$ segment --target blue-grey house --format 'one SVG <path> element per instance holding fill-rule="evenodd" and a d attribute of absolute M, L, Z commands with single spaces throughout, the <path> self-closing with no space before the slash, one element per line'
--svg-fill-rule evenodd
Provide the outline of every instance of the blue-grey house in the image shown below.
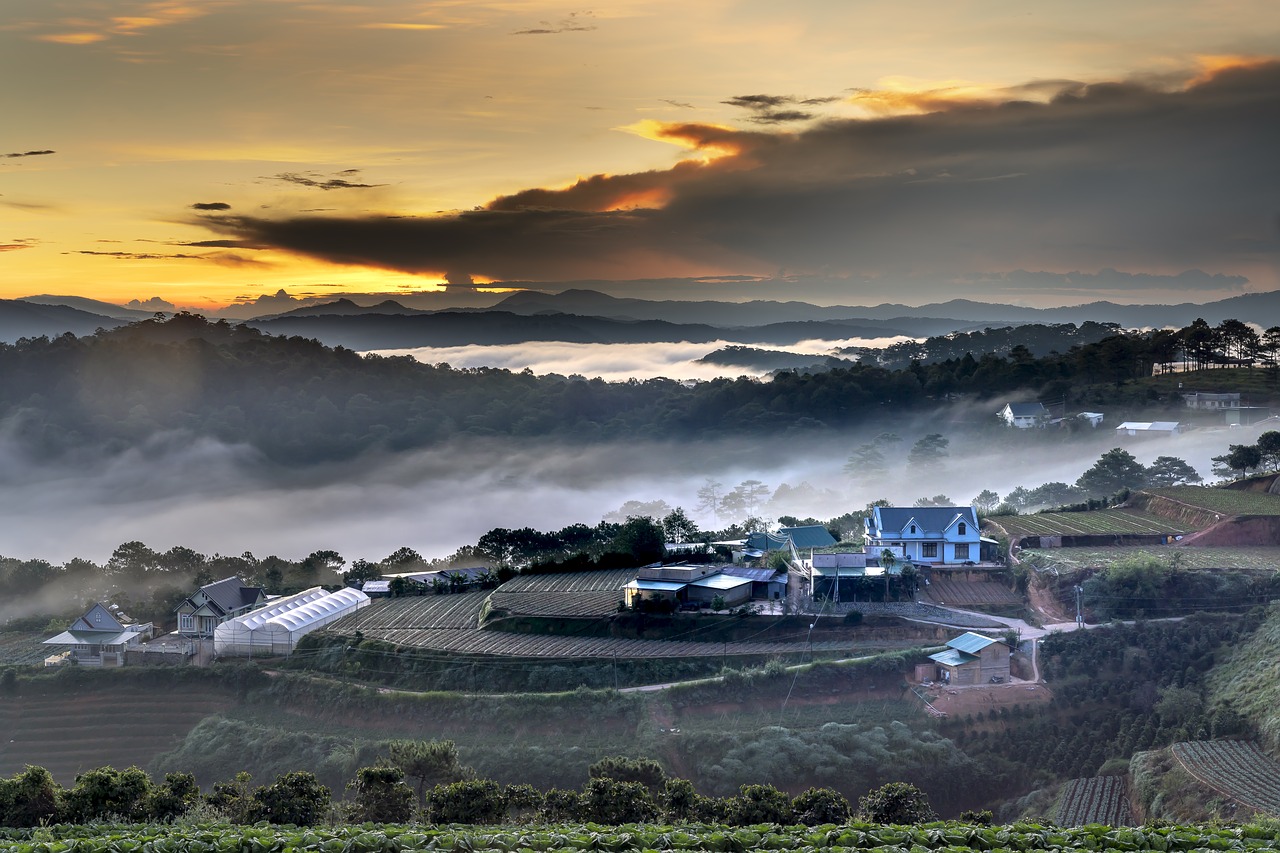
<path fill-rule="evenodd" d="M 962 507 L 875 507 L 865 520 L 864 540 L 866 554 L 874 556 L 887 549 L 900 559 L 926 565 L 971 565 L 981 560 L 981 539 L 976 511 L 972 506 Z"/>

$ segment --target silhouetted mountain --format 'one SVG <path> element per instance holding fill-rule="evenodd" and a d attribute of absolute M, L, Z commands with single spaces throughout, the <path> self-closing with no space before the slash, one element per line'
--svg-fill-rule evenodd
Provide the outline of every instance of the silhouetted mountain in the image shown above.
<path fill-rule="evenodd" d="M 398 315 L 375 314 L 315 316 L 293 316 L 251 321 L 249 325 L 271 334 L 296 335 L 315 338 L 327 344 L 361 350 L 433 346 L 492 345 L 544 341 L 587 343 L 614 343 L 707 342 L 726 340 L 744 343 L 792 344 L 805 339 L 832 340 L 885 337 L 907 334 L 903 329 L 881 324 L 864 324 L 835 321 L 782 323 L 737 329 L 721 328 L 705 324 L 678 324 L 657 320 L 629 321 L 561 314 L 520 315 L 502 311 Z"/>
<path fill-rule="evenodd" d="M 49 305 L 19 300 L 0 300 L 0 341 L 11 343 L 23 338 L 31 338 L 43 336 L 56 337 L 69 332 L 78 336 L 92 335 L 98 328 L 114 328 L 125 324 L 130 321 L 91 313 L 62 305 Z"/>
<path fill-rule="evenodd" d="M 425 311 L 406 307 L 398 302 L 390 299 L 371 305 L 361 305 L 346 297 L 331 302 L 301 307 L 285 312 L 255 317 L 256 322 L 292 317 L 341 316 L 352 316 L 368 314 L 391 315 L 408 315 L 430 313 Z"/>
<path fill-rule="evenodd" d="M 155 312 L 142 309 L 132 309 L 108 302 L 84 297 L 51 295 L 47 294 L 23 297 L 18 300 L 35 304 L 54 306 L 65 306 L 93 314 L 121 320 L 142 320 L 154 317 Z"/>

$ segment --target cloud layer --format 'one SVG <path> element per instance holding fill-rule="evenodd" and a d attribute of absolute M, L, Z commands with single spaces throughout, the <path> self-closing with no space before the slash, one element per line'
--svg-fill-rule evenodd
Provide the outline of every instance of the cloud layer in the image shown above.
<path fill-rule="evenodd" d="M 1275 269 L 1278 252 L 1274 188 L 1280 181 L 1280 62 L 1227 66 L 1177 89 L 1133 82 L 1096 84 L 1056 83 L 1048 100 L 977 101 L 944 93 L 931 96 L 924 114 L 822 122 L 800 132 L 748 131 L 695 123 L 651 126 L 652 134 L 703 154 L 663 170 L 588 177 L 565 189 L 530 189 L 495 199 L 482 209 L 434 217 L 205 215 L 204 224 L 220 234 L 338 263 L 500 280 L 612 279 L 728 273 L 940 277 L 964 286 L 965 276 L 980 271 L 1137 269 L 1164 274 L 1198 269 L 1252 277 Z M 799 102 L 787 96 L 743 96 L 742 106 L 767 112 Z"/>

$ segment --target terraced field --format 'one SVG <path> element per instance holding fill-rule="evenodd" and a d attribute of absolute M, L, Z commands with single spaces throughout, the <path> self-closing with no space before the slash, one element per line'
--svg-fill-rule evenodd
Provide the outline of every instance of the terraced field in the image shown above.
<path fill-rule="evenodd" d="M 229 694 L 196 689 L 149 694 L 123 689 L 93 689 L 86 687 L 73 694 L 14 696 L 0 702 L 0 775 L 7 776 L 22 770 L 27 763 L 47 767 L 60 783 L 70 786 L 79 772 L 108 764 L 120 768 L 136 765 L 145 767 L 153 758 L 176 745 L 202 718 L 231 709 L 237 703 Z"/>
<path fill-rule="evenodd" d="M 43 646 L 42 642 L 56 632 L 27 632 L 12 631 L 8 632 L 0 632 L 0 665 L 35 665 L 42 664 L 44 658 L 59 651 L 57 647 Z"/>
<path fill-rule="evenodd" d="M 1128 800 L 1127 776 L 1103 776 L 1069 780 L 1064 786 L 1056 806 L 1057 824 L 1067 827 L 1101 824 L 1109 826 L 1130 826 L 1134 824 Z"/>
<path fill-rule="evenodd" d="M 1037 565 L 1058 567 L 1063 570 L 1107 567 L 1116 560 L 1149 557 L 1168 563 L 1177 556 L 1180 566 L 1186 569 L 1214 570 L 1276 571 L 1280 566 L 1280 547 L 1208 547 L 1150 546 L 1128 547 L 1112 547 L 1057 548 L 1051 549 L 1025 549 L 1021 555 L 1023 559 L 1032 559 Z"/>
<path fill-rule="evenodd" d="M 1148 493 L 1171 499 L 1181 503 L 1230 516 L 1237 515 L 1280 515 L 1280 495 L 1207 487 L 1183 487 L 1176 487 L 1147 489 Z"/>
<path fill-rule="evenodd" d="M 330 631 L 350 636 L 358 630 L 369 636 L 370 631 L 436 629 L 449 630 L 477 628 L 479 613 L 490 593 L 485 590 L 464 593 L 374 600 L 369 605 L 331 624 Z"/>
<path fill-rule="evenodd" d="M 1280 764 L 1261 751 L 1255 743 L 1247 741 L 1197 741 L 1177 743 L 1172 746 L 1171 751 L 1187 772 L 1206 785 L 1224 795 L 1246 806 L 1274 816 L 1280 816 Z"/>
<path fill-rule="evenodd" d="M 1013 537 L 1030 536 L 1041 536 L 1119 534 L 1176 534 L 1189 532 L 1185 526 L 1166 518 L 1137 510 L 1120 508 L 1085 512 L 1066 512 L 994 517 L 990 520 L 1002 527 Z"/>
<path fill-rule="evenodd" d="M 516 615 L 551 617 L 600 617 L 616 611 L 618 604 L 623 598 L 622 588 L 638 575 L 634 568 L 602 571 L 543 575 L 519 576 L 503 584 L 491 595 L 492 608 Z"/>
<path fill-rule="evenodd" d="M 1017 605 L 1022 601 L 1021 597 L 1000 583 L 991 581 L 971 581 L 943 578 L 934 578 L 929 586 L 924 588 L 925 600 L 935 603 L 958 607 L 1005 606 Z"/>

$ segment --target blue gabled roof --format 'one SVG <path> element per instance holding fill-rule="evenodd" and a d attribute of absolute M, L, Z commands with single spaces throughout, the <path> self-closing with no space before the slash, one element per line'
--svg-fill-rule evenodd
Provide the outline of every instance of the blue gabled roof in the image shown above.
<path fill-rule="evenodd" d="M 957 518 L 970 524 L 975 535 L 978 528 L 976 510 L 971 506 L 963 507 L 876 507 L 873 512 L 878 531 L 889 533 L 897 533 L 904 529 L 913 519 L 923 532 L 934 532 L 939 533 L 949 528 Z"/>
<path fill-rule="evenodd" d="M 786 546 L 786 536 L 772 534 L 763 532 L 750 533 L 746 541 L 746 547 L 752 549 L 764 551 L 780 550 Z"/>
<path fill-rule="evenodd" d="M 807 525 L 806 526 L 784 527 L 779 530 L 779 536 L 789 536 L 797 549 L 816 548 L 823 548 L 835 545 L 837 541 L 823 525 Z"/>

